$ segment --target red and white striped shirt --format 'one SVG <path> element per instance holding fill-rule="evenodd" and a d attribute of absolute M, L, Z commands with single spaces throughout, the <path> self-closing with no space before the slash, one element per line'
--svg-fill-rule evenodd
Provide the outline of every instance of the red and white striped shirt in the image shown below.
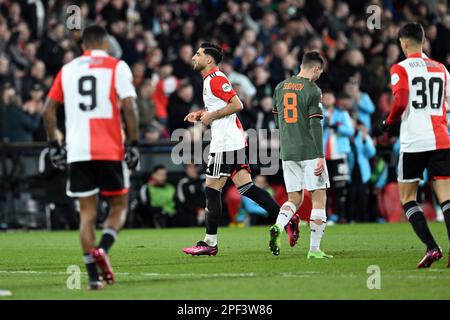
<path fill-rule="evenodd" d="M 132 74 L 128 65 L 123 61 L 110 56 L 106 52 L 99 50 L 87 51 L 81 56 L 64 65 L 57 75 L 50 90 L 48 98 L 64 104 L 65 112 L 67 159 L 69 163 L 81 161 L 100 160 L 120 161 L 124 159 L 124 150 L 119 99 L 124 99 L 128 97 L 137 97 L 132 81 Z"/>
<path fill-rule="evenodd" d="M 211 134 L 210 153 L 239 150 L 246 146 L 246 137 L 241 123 L 236 114 L 233 114 L 213 121 L 211 125 Z M 236 94 L 225 74 L 216 67 L 209 72 L 204 78 L 203 89 L 203 98 L 205 109 L 208 111 L 215 111 L 224 108 Z"/>
<path fill-rule="evenodd" d="M 406 59 L 399 63 L 392 66 L 391 71 L 391 80 L 392 90 L 394 97 L 394 106 L 386 122 L 390 125 L 401 118 L 400 141 L 400 152 L 420 152 L 450 148 L 450 140 L 447 127 L 446 112 L 446 101 L 450 96 L 450 90 L 449 73 L 444 65 L 427 57 L 423 54 L 412 54 Z"/>

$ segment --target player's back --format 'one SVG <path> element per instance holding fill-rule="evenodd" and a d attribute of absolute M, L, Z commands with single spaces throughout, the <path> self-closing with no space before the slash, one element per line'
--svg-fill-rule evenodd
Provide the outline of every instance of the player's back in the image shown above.
<path fill-rule="evenodd" d="M 127 95 L 135 96 L 134 88 L 130 88 L 131 72 L 125 62 L 119 60 L 108 55 L 99 49 L 86 52 L 81 56 L 64 65 L 60 72 L 57 76 L 49 96 L 57 100 L 62 96 L 65 109 L 66 123 L 66 140 L 68 155 L 68 163 L 72 162 L 92 160 L 123 160 L 124 151 L 118 95 L 122 97 Z"/>
<path fill-rule="evenodd" d="M 403 88 L 408 90 L 408 105 L 402 116 L 400 133 L 401 151 L 406 152 L 421 152 L 433 150 L 450 148 L 450 141 L 447 128 L 445 104 L 446 96 L 450 94 L 449 77 L 448 72 L 444 65 L 425 56 L 420 54 L 413 54 L 406 59 L 393 66 L 391 70 L 392 78 L 391 76 L 392 85 L 398 88 Z"/>
<path fill-rule="evenodd" d="M 296 161 L 315 159 L 318 155 L 310 130 L 310 118 L 315 117 L 322 118 L 322 110 L 320 104 L 321 91 L 317 85 L 308 79 L 294 76 L 277 85 L 274 96 L 274 104 L 278 113 L 278 118 L 280 137 L 281 159 Z"/>

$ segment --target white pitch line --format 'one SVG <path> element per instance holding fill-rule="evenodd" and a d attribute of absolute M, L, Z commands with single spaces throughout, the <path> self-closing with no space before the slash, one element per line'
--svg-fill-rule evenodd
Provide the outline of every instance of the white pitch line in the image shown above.
<path fill-rule="evenodd" d="M 116 275 L 125 276 L 136 276 L 158 278 L 240 278 L 265 277 L 272 276 L 277 276 L 293 278 L 295 277 L 300 278 L 309 278 L 315 275 L 322 275 L 343 278 L 366 278 L 367 274 L 357 274 L 353 273 L 343 274 L 325 274 L 324 272 L 312 271 L 305 271 L 303 272 L 298 272 L 258 273 L 254 272 L 242 273 L 155 273 L 147 272 L 139 273 L 119 272 L 115 272 Z M 432 269 L 427 271 L 444 271 L 442 275 L 417 274 L 413 275 L 409 274 L 403 274 L 403 276 L 390 274 L 384 275 L 380 275 L 384 278 L 409 279 L 441 280 L 450 278 L 450 274 L 445 273 L 446 270 Z M 68 272 L 58 271 L 46 271 L 24 270 L 0 270 L 0 275 L 3 274 L 46 275 L 68 275 Z M 85 271 L 80 273 L 86 275 Z"/>
<path fill-rule="evenodd" d="M 180 278 L 189 277 L 209 277 L 213 278 L 224 277 L 245 277 L 272 276 L 295 277 L 308 277 L 315 274 L 320 274 L 323 272 L 309 271 L 303 272 L 295 272 L 265 273 L 256 273 L 252 272 L 248 273 L 147 273 L 138 273 L 134 274 L 126 272 L 115 272 L 116 275 L 127 276 L 134 275 L 138 276 L 151 277 L 182 277 Z M 0 274 L 15 274 L 34 275 L 38 274 L 47 275 L 67 275 L 68 273 L 60 271 L 46 271 L 24 270 L 0 270 Z M 81 274 L 88 274 L 85 272 L 81 272 Z"/>

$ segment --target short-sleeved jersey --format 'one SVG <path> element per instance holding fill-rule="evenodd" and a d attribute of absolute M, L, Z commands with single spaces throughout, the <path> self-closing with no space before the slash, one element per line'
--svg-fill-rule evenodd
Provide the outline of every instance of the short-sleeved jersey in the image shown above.
<path fill-rule="evenodd" d="M 210 152 L 213 153 L 227 151 L 232 151 L 241 149 L 246 146 L 246 137 L 241 123 L 236 114 L 230 115 L 213 121 L 211 125 L 211 135 Z M 203 98 L 205 109 L 208 111 L 215 111 L 224 108 L 236 94 L 225 74 L 221 72 L 218 68 L 214 68 L 204 77 L 203 90 Z"/>
<path fill-rule="evenodd" d="M 81 56 L 64 65 L 57 75 L 47 97 L 64 104 L 65 113 L 67 159 L 69 163 L 81 161 L 98 160 L 104 160 L 119 161 L 124 159 L 124 151 L 119 99 L 130 97 L 136 97 L 135 89 L 132 83 L 132 72 L 125 62 L 109 56 L 106 52 L 99 50 L 87 51 Z"/>
<path fill-rule="evenodd" d="M 392 90 L 394 95 L 400 90 L 407 91 L 408 97 L 408 103 L 401 116 L 400 141 L 400 151 L 405 152 L 422 152 L 426 151 L 450 148 L 450 141 L 447 126 L 445 104 L 446 98 L 450 96 L 450 92 L 449 73 L 443 64 L 428 58 L 424 55 L 418 54 L 413 54 L 401 62 L 391 67 L 391 80 Z"/>
<path fill-rule="evenodd" d="M 280 137 L 281 159 L 287 161 L 300 161 L 314 159 L 324 156 L 321 152 L 316 149 L 310 129 L 310 118 L 317 117 L 323 119 L 321 100 L 321 90 L 316 84 L 308 79 L 294 76 L 278 84 L 274 91 L 273 102 L 273 111 L 275 115 L 277 125 L 279 129 Z"/>

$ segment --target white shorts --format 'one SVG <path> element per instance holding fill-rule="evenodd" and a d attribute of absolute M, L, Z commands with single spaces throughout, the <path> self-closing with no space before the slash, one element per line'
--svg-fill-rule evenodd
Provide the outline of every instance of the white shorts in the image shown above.
<path fill-rule="evenodd" d="M 323 173 L 319 176 L 314 175 L 314 171 L 317 165 L 317 159 L 310 159 L 312 160 L 296 161 L 282 161 L 283 173 L 287 192 L 291 192 L 300 191 L 304 189 L 311 191 L 319 189 L 325 189 L 330 187 L 329 177 L 327 167 L 325 161 L 325 169 Z"/>

